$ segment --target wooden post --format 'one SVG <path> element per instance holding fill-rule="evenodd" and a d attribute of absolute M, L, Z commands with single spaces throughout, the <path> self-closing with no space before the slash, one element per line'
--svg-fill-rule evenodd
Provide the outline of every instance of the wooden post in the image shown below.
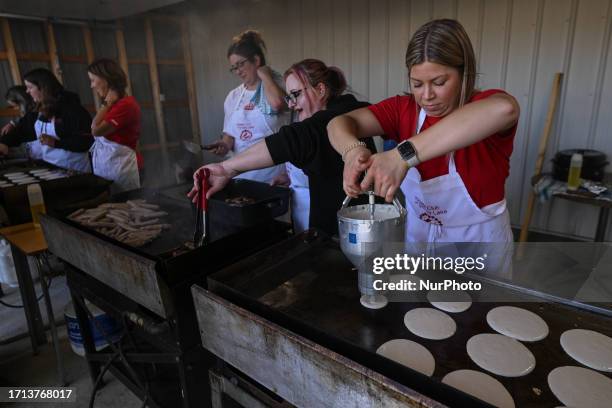
<path fill-rule="evenodd" d="M 156 122 L 158 129 L 159 140 L 162 151 L 162 157 L 164 161 L 164 165 L 168 163 L 167 141 L 162 106 L 160 96 L 159 76 L 158 71 L 156 57 L 153 34 L 150 17 L 146 17 L 145 20 L 146 45 L 150 79 L 151 83 L 154 108 L 156 116 Z"/>
<path fill-rule="evenodd" d="M 182 40 L 182 47 L 188 95 L 191 120 L 192 133 L 194 142 L 201 144 L 198 110 L 197 107 L 197 100 L 195 90 L 196 85 L 195 84 L 189 36 L 188 17 L 183 17 L 180 24 Z"/>
<path fill-rule="evenodd" d="M 50 66 L 52 71 L 57 78 L 59 82 L 63 84 L 63 80 L 61 68 L 54 34 L 53 26 L 50 21 L 45 23 L 46 27 L 48 46 L 48 50 Z"/>
<path fill-rule="evenodd" d="M 127 81 L 127 87 L 126 91 L 128 95 L 132 95 L 132 91 L 130 78 L 129 73 L 129 68 L 124 34 L 121 22 L 117 21 L 117 27 L 115 32 L 117 51 L 118 49 L 118 60 L 119 64 L 126 75 Z"/>
<path fill-rule="evenodd" d="M 540 175 L 546 151 L 549 136 L 552 126 L 563 74 L 561 73 L 556 73 L 554 77 L 552 90 L 544 129 L 541 137 L 535 166 L 534 177 Z M 535 194 L 531 188 L 529 196 L 527 209 L 520 233 L 519 242 L 523 242 L 527 241 L 529 224 L 530 224 L 535 202 Z"/>
<path fill-rule="evenodd" d="M 6 50 L 10 68 L 13 81 L 15 85 L 21 85 L 22 81 L 19 67 L 16 54 L 9 23 L 7 18 L 1 18 L 0 22 L 2 26 L 2 31 Z"/>
<path fill-rule="evenodd" d="M 84 40 L 85 48 L 86 52 L 87 64 L 91 64 L 94 60 L 95 56 L 94 55 L 94 51 L 93 47 L 91 30 L 88 26 L 84 25 L 82 28 Z M 100 101 L 99 97 L 94 89 L 92 89 L 93 98 L 96 110 L 100 108 Z"/>

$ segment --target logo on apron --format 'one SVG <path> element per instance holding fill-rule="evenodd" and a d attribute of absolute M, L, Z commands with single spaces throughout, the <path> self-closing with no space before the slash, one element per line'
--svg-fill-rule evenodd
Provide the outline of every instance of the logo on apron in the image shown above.
<path fill-rule="evenodd" d="M 419 217 L 422 221 L 436 225 L 442 226 L 443 225 L 441 221 L 436 217 L 432 215 L 425 213 L 421 213 L 419 216 Z"/>
<path fill-rule="evenodd" d="M 244 110 L 253 110 L 255 108 L 255 104 L 252 102 L 250 102 L 244 106 Z"/>
<path fill-rule="evenodd" d="M 427 205 L 418 197 L 414 197 L 414 202 L 418 208 L 420 208 L 423 212 L 418 216 L 422 221 L 436 225 L 443 226 L 442 220 L 438 216 L 445 214 L 449 211 L 436 205 Z"/>
<path fill-rule="evenodd" d="M 241 131 L 240 135 L 240 139 L 243 141 L 247 141 L 251 139 L 253 135 L 251 131 L 247 129 L 245 129 Z"/>

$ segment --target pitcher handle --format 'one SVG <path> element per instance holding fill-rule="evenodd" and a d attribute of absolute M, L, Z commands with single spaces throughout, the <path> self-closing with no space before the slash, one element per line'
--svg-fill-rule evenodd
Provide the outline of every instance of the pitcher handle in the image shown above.
<path fill-rule="evenodd" d="M 394 207 L 398 210 L 400 214 L 406 211 L 397 197 L 398 196 L 394 196 L 393 200 L 392 204 L 393 203 Z M 351 197 L 347 195 L 343 201 L 342 204 L 341 209 L 343 209 L 347 207 L 350 202 L 352 198 Z M 371 191 L 364 193 L 360 193 L 362 194 L 366 194 L 366 193 L 371 196 L 373 196 L 374 195 L 372 191 Z"/>

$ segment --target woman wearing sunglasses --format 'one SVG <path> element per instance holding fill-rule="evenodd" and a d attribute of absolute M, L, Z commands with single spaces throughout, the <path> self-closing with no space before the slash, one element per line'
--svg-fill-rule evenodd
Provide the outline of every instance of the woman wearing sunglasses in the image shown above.
<path fill-rule="evenodd" d="M 342 187 L 342 178 L 343 164 L 341 156 L 335 152 L 329 142 L 326 127 L 329 121 L 336 116 L 369 105 L 366 103 L 357 101 L 354 96 L 344 93 L 347 87 L 344 75 L 338 68 L 326 66 L 321 60 L 307 59 L 292 65 L 284 74 L 288 106 L 295 112 L 299 121 L 283 127 L 277 132 L 243 152 L 221 163 L 206 165 L 211 173 L 209 180 L 211 187 L 206 196 L 210 196 L 220 190 L 229 182 L 231 178 L 248 171 L 288 162 L 304 171 L 308 178 L 310 207 L 309 216 L 309 226 L 321 229 L 330 234 L 337 234 L 337 222 L 336 213 L 345 197 Z M 366 145 L 374 152 L 376 151 L 372 139 L 365 139 Z M 197 196 L 197 184 L 188 195 L 193 199 Z"/>
<path fill-rule="evenodd" d="M 281 126 L 289 123 L 289 115 L 283 98 L 285 94 L 282 88 L 282 77 L 267 66 L 264 53 L 265 44 L 257 31 L 250 30 L 242 33 L 234 39 L 227 52 L 227 56 L 230 64 L 230 72 L 238 76 L 242 83 L 227 95 L 224 105 L 224 115 L 223 134 L 220 140 L 208 146 L 213 153 L 224 157 L 228 152 L 240 153 L 262 139 L 278 131 Z M 273 167 L 240 174 L 241 178 L 270 183 L 276 177 L 285 172 L 283 166 L 273 166 Z"/>

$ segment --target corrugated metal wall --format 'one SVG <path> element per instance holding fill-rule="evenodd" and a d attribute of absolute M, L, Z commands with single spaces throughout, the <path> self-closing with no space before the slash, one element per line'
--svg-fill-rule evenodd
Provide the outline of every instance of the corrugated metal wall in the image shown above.
<path fill-rule="evenodd" d="M 554 73 L 559 71 L 564 73 L 560 104 L 547 151 L 545 170 L 550 169 L 549 160 L 558 149 L 585 147 L 602 150 L 612 158 L 612 117 L 610 105 L 612 98 L 612 55 L 611 49 L 612 0 L 316 0 L 207 1 L 200 2 L 190 22 L 202 134 L 206 142 L 217 138 L 222 128 L 223 101 L 228 91 L 239 83 L 227 70 L 226 49 L 233 35 L 247 28 L 260 29 L 268 45 L 269 65 L 281 72 L 291 63 L 306 57 L 316 57 L 343 69 L 354 91 L 372 103 L 407 90 L 406 74 L 403 60 L 406 46 L 412 33 L 423 23 L 433 18 L 449 17 L 459 19 L 466 28 L 473 42 L 479 64 L 479 86 L 483 88 L 502 87 L 518 98 L 522 110 L 507 188 L 507 196 L 513 224 L 520 224 L 525 210 L 530 178 L 534 168 L 540 136 L 543 129 Z M 532 228 L 588 238 L 594 235 L 598 210 L 590 206 L 556 199 L 551 203 L 536 206 Z M 608 241 L 612 236 L 608 230 Z"/>

